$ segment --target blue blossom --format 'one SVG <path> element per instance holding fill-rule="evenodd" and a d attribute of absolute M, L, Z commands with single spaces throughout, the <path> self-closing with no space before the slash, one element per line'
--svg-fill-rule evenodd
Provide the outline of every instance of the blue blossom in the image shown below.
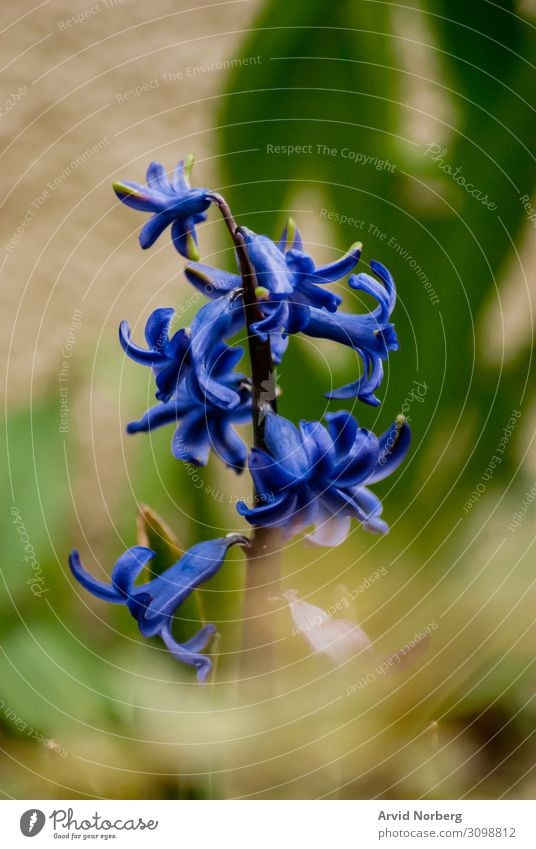
<path fill-rule="evenodd" d="M 199 258 L 195 225 L 207 219 L 206 212 L 212 201 L 210 191 L 205 188 L 190 188 L 189 177 L 194 160 L 191 156 L 185 161 L 180 160 L 173 175 L 169 179 L 163 165 L 157 162 L 151 162 L 146 173 L 147 185 L 126 181 L 120 181 L 113 184 L 114 191 L 119 199 L 128 206 L 140 211 L 154 213 L 140 231 L 139 239 L 142 249 L 150 248 L 166 228 L 171 225 L 171 235 L 173 243 L 178 252 L 189 260 L 195 260 Z"/>
<path fill-rule="evenodd" d="M 299 332 L 307 325 L 310 307 L 335 312 L 342 301 L 340 296 L 324 288 L 324 284 L 337 281 L 346 276 L 355 268 L 361 253 L 361 245 L 356 242 L 340 260 L 317 268 L 313 259 L 303 250 L 303 243 L 294 223 L 291 219 L 277 245 L 266 236 L 256 234 L 247 228 L 240 228 L 258 285 L 257 292 L 264 319 L 252 325 L 252 330 L 264 340 L 270 339 L 275 363 L 280 362 L 288 343 L 288 334 Z M 185 268 L 185 273 L 190 282 L 207 297 L 216 298 L 240 288 L 242 284 L 240 276 L 200 263 L 195 263 Z"/>
<path fill-rule="evenodd" d="M 145 328 L 145 338 L 149 348 L 143 348 L 132 342 L 130 327 L 127 321 L 121 322 L 119 330 L 120 343 L 125 353 L 134 361 L 139 364 L 150 366 L 153 370 L 157 387 L 156 398 L 164 402 L 169 400 L 175 391 L 180 380 L 185 374 L 191 362 L 190 353 L 190 334 L 186 329 L 180 329 L 170 338 L 170 326 L 175 314 L 174 310 L 170 308 L 159 308 L 152 312 L 147 321 Z"/>
<path fill-rule="evenodd" d="M 382 381 L 383 375 L 383 361 L 387 358 L 389 351 L 397 350 L 399 346 L 395 330 L 389 319 L 396 303 L 396 289 L 392 274 L 380 263 L 371 259 L 370 267 L 380 279 L 381 285 L 368 273 L 361 273 L 350 277 L 348 282 L 351 289 L 363 291 L 378 300 L 378 305 L 370 314 L 358 315 L 342 312 L 332 314 L 312 307 L 308 312 L 307 322 L 302 329 L 305 334 L 313 337 L 333 340 L 353 348 L 362 360 L 362 375 L 351 383 L 331 392 L 326 396 L 332 399 L 346 399 L 357 397 L 366 403 L 376 406 L 380 403 L 374 393 Z"/>
<path fill-rule="evenodd" d="M 318 545 L 337 545 L 347 537 L 353 517 L 371 532 L 385 533 L 389 528 L 381 518 L 382 502 L 367 487 L 392 473 L 406 457 L 410 442 L 410 431 L 404 416 L 399 416 L 393 425 L 379 438 L 359 425 L 350 413 L 342 411 L 326 415 L 327 429 L 319 422 L 301 422 L 299 431 L 289 420 L 269 412 L 266 417 L 264 438 L 268 452 L 255 447 L 250 451 L 249 466 L 260 504 L 249 508 L 243 501 L 237 504 L 238 511 L 252 526 L 282 527 L 284 536 L 289 537 L 314 524 L 316 530 L 307 538 Z"/>
<path fill-rule="evenodd" d="M 241 348 L 222 345 L 214 353 L 214 365 L 211 378 L 238 395 L 241 400 L 238 405 L 230 409 L 209 401 L 200 386 L 195 374 L 192 370 L 180 385 L 172 398 L 149 409 L 140 420 L 128 423 L 127 433 L 147 432 L 171 423 L 177 426 L 172 442 L 172 452 L 177 459 L 199 466 L 207 465 L 210 448 L 230 467 L 239 472 L 243 471 L 247 456 L 247 449 L 245 443 L 232 427 L 236 424 L 245 424 L 251 421 L 251 391 L 249 382 L 243 374 L 232 370 L 244 352 Z"/>
<path fill-rule="evenodd" d="M 145 335 L 149 348 L 143 348 L 132 342 L 128 322 L 122 322 L 120 329 L 120 341 L 125 353 L 136 362 L 152 367 L 155 376 L 157 405 L 149 409 L 139 421 L 132 422 L 126 427 L 129 433 L 148 432 L 166 424 L 175 423 L 177 427 L 172 443 L 173 454 L 179 459 L 197 465 L 206 465 L 211 447 L 226 464 L 239 472 L 244 469 L 247 453 L 245 444 L 235 431 L 233 425 L 251 422 L 251 389 L 246 376 L 233 370 L 243 354 L 243 348 L 225 345 L 222 339 L 234 334 L 243 322 L 243 308 L 238 298 L 228 295 L 206 304 L 200 309 L 189 328 L 181 329 L 170 336 L 170 326 L 174 316 L 174 310 L 165 308 L 155 310 L 146 322 Z"/>
<path fill-rule="evenodd" d="M 211 624 L 204 625 L 192 638 L 181 644 L 176 641 L 172 634 L 172 619 L 178 608 L 194 590 L 216 574 L 223 564 L 228 549 L 235 544 L 246 545 L 247 540 L 239 535 L 231 534 L 226 537 L 203 542 L 193 546 L 176 563 L 161 574 L 140 585 L 134 584 L 137 578 L 155 554 L 151 549 L 141 546 L 130 547 L 117 561 L 112 572 L 111 583 L 106 583 L 96 579 L 83 567 L 78 550 L 73 550 L 69 558 L 69 565 L 74 576 L 85 589 L 102 600 L 117 604 L 124 604 L 136 620 L 141 634 L 145 637 L 159 636 L 169 650 L 178 660 L 196 668 L 199 682 L 205 681 L 212 666 L 210 658 L 201 653 L 207 648 L 217 629 Z"/>
<path fill-rule="evenodd" d="M 129 323 L 125 321 L 121 323 L 119 331 L 120 343 L 126 354 L 137 363 L 152 367 L 157 385 L 156 399 L 164 402 L 169 401 L 180 384 L 191 371 L 195 372 L 199 384 L 209 401 L 230 408 L 240 405 L 240 394 L 219 381 L 214 370 L 215 362 L 222 354 L 222 340 L 234 335 L 244 322 L 241 300 L 230 295 L 203 305 L 188 328 L 182 328 L 170 337 L 170 326 L 175 314 L 172 308 L 160 308 L 151 313 L 145 327 L 145 335 L 149 348 L 143 348 L 132 342 Z"/>

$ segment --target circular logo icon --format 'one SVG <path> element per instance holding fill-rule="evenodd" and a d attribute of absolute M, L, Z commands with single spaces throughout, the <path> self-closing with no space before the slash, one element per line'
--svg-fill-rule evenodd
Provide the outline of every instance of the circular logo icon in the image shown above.
<path fill-rule="evenodd" d="M 35 809 L 30 809 L 23 813 L 20 819 L 20 829 L 23 835 L 27 837 L 33 837 L 40 833 L 44 826 L 46 819 L 45 815 L 41 810 Z"/>

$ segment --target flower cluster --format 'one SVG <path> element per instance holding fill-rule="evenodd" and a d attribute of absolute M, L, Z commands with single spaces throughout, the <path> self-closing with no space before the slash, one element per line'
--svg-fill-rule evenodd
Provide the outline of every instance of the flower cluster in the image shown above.
<path fill-rule="evenodd" d="M 169 226 L 175 249 L 190 262 L 184 270 L 187 280 L 207 298 L 189 327 L 173 328 L 175 313 L 172 308 L 157 308 L 146 321 L 144 347 L 134 343 L 128 322 L 121 323 L 118 338 L 127 357 L 153 370 L 156 404 L 127 426 L 128 433 L 149 432 L 168 423 L 175 426 L 171 450 L 177 459 L 200 466 L 207 465 L 211 450 L 238 474 L 248 465 L 255 488 L 253 507 L 239 501 L 236 509 L 254 527 L 280 527 L 287 538 L 314 526 L 307 539 L 319 545 L 337 545 L 347 537 L 353 519 L 375 534 L 387 531 L 379 498 L 367 488 L 396 470 L 408 452 L 410 437 L 408 424 L 402 416 L 380 438 L 363 428 L 348 411 L 326 414 L 326 423 L 302 422 L 298 428 L 259 399 L 261 386 L 236 369 L 244 350 L 233 342 L 238 333 L 248 335 L 254 375 L 254 350 L 268 351 L 269 370 L 263 381 L 273 381 L 273 369 L 285 357 L 291 335 L 301 334 L 342 344 L 355 351 L 361 362 L 360 373 L 348 384 L 327 394 L 330 399 L 358 399 L 372 406 L 380 403 L 376 394 L 383 377 L 383 362 L 399 346 L 391 318 L 396 299 L 394 279 L 381 263 L 371 260 L 369 272 L 354 273 L 363 249 L 359 242 L 331 264 L 316 265 L 291 218 L 278 242 L 235 224 L 223 198 L 207 188 L 191 188 L 190 178 L 193 159 L 180 162 L 170 178 L 161 163 L 150 163 L 145 184 L 124 181 L 113 184 L 117 197 L 129 207 L 151 215 L 140 232 L 141 248 L 149 248 Z M 127 606 L 145 637 L 159 635 L 176 658 L 195 667 L 200 681 L 207 677 L 211 662 L 203 653 L 215 630 L 208 625 L 186 643 L 178 644 L 171 635 L 171 619 L 182 601 L 220 568 L 229 546 L 244 538 L 233 536 L 193 546 L 170 570 L 138 587 L 133 583 L 153 553 L 140 545 L 125 552 L 114 568 L 110 585 L 94 580 L 82 567 L 77 551 L 71 555 L 71 570 L 80 583 L 99 598 Z M 239 274 L 199 263 L 196 227 L 205 220 L 211 203 L 221 210 L 234 241 Z M 343 289 L 371 296 L 378 306 L 363 315 L 341 311 Z M 236 427 L 262 421 L 263 436 L 249 452 Z"/>
<path fill-rule="evenodd" d="M 251 507 L 240 501 L 237 510 L 253 525 L 281 527 L 287 539 L 314 523 L 315 531 L 307 538 L 318 545 L 335 546 L 347 538 L 352 517 L 373 533 L 384 533 L 389 528 L 381 518 L 382 502 L 366 487 L 389 475 L 401 464 L 409 448 L 410 432 L 406 420 L 402 416 L 379 438 L 359 425 L 350 413 L 338 412 L 326 415 L 327 429 L 319 422 L 301 422 L 299 430 L 288 420 L 278 415 L 268 413 L 264 438 L 269 452 L 254 447 L 250 453 L 249 466 L 257 491 L 264 503 Z"/>

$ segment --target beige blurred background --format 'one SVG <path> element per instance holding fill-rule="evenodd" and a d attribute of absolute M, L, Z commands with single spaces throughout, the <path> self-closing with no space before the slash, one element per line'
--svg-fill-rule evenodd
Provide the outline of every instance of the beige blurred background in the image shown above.
<path fill-rule="evenodd" d="M 408 511 L 407 547 L 399 541 L 394 497 L 389 518 L 396 530 L 382 546 L 359 532 L 338 552 L 312 551 L 296 541 L 285 554 L 288 581 L 308 586 L 325 605 L 337 603 L 377 569 L 387 564 L 389 577 L 360 595 L 351 613 L 394 649 L 430 622 L 442 622 L 422 671 L 394 688 L 343 698 L 349 681 L 316 669 L 288 667 L 280 683 L 289 698 L 248 711 L 229 711 L 225 703 L 177 683 L 166 658 L 137 644 L 133 625 L 74 593 L 63 566 L 68 545 L 81 544 L 108 575 L 112 551 L 133 543 L 131 526 L 124 519 L 125 505 L 150 498 L 160 484 L 151 451 L 167 450 L 170 433 L 150 440 L 124 438 L 124 423 L 140 415 L 140 384 L 146 379 L 122 355 L 116 338 L 119 321 L 127 317 L 139 341 L 147 314 L 157 306 L 175 306 L 187 323 L 199 305 L 180 272 L 183 263 L 164 237 L 147 253 L 138 248 L 141 216 L 119 205 L 110 186 L 115 178 L 143 181 L 147 162 L 156 158 L 170 170 L 180 156 L 196 152 L 195 180 L 219 189 L 222 178 L 216 138 L 219 100 L 232 64 L 264 3 L 259 0 L 206 3 L 123 0 L 28 3 L 4 3 L 0 10 L 2 57 L 0 124 L 3 186 L 0 249 L 1 308 L 0 359 L 8 411 L 37 410 L 52 397 L 54 437 L 60 425 L 60 387 L 66 390 L 66 452 L 58 460 L 58 482 L 67 495 L 62 527 L 48 536 L 55 557 L 47 580 L 60 588 L 45 613 L 6 582 L 8 602 L 16 611 L 3 633 L 14 667 L 38 676 L 41 658 L 32 639 L 54 658 L 32 694 L 23 689 L 11 667 L 5 703 L 27 705 L 25 719 L 38 726 L 48 679 L 54 682 L 42 724 L 69 752 L 65 759 L 33 746 L 7 722 L 3 747 L 6 792 L 18 798 L 91 797 L 175 798 L 183 793 L 317 797 L 339 786 L 341 796 L 453 797 L 469 792 L 534 797 L 532 733 L 534 687 L 521 675 L 534 659 L 532 513 L 512 537 L 504 531 L 528 484 L 506 497 L 491 490 L 490 501 L 478 503 L 459 530 L 457 555 L 441 560 L 451 529 L 430 531 L 426 558 L 409 543 L 420 534 L 419 517 Z M 509 267 L 497 269 L 497 285 L 476 328 L 476 356 L 494 368 L 512 363 L 531 337 L 535 290 L 536 242 L 528 222 Z M 404 131 L 423 142 L 436 120 L 456 121 L 430 81 L 439 71 L 438 54 L 424 47 L 431 30 L 397 7 L 396 31 L 417 41 L 416 50 L 402 41 L 395 48 L 405 69 L 403 98 L 422 109 L 406 113 Z M 510 447 L 516 461 L 534 478 L 533 415 L 524 415 Z M 202 517 L 204 506 L 189 489 L 183 500 L 170 487 L 167 520 L 178 501 L 175 531 L 188 537 L 188 509 Z M 213 216 L 202 229 L 203 257 L 208 263 L 229 260 Z M 250 485 L 213 465 L 209 479 L 226 494 L 245 495 Z M 40 459 L 29 448 L 16 480 L 16 494 L 35 486 Z M 465 454 L 474 423 L 461 420 L 445 463 L 454 466 Z M 444 445 L 425 443 L 421 488 L 434 493 L 435 477 L 429 473 Z M 310 242 L 319 242 L 318 259 L 328 259 L 328 238 L 313 222 L 306 233 Z M 57 605 L 67 641 L 47 643 Z M 228 529 L 242 525 L 227 502 L 215 519 Z M 88 637 L 89 651 L 79 656 L 69 623 Z M 449 721 L 437 731 L 434 710 L 444 696 Z M 313 207 L 310 192 L 296 199 L 295 206 Z M 238 765 L 235 776 L 221 778 L 228 764 Z M 112 639 L 98 623 L 117 627 Z"/>

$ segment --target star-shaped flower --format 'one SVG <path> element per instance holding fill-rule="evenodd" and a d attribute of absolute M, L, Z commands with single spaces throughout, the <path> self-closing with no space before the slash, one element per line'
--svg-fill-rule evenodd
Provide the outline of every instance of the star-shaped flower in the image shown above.
<path fill-rule="evenodd" d="M 206 220 L 206 212 L 212 201 L 210 191 L 205 188 L 192 188 L 188 179 L 195 159 L 189 156 L 186 161 L 180 160 L 173 175 L 169 178 L 163 165 L 157 162 L 151 162 L 147 170 L 146 185 L 128 181 L 118 181 L 113 184 L 114 191 L 119 199 L 128 206 L 139 211 L 154 213 L 140 231 L 139 240 L 142 248 L 146 249 L 152 246 L 165 229 L 171 225 L 171 235 L 173 243 L 178 252 L 189 260 L 195 260 L 199 258 L 195 225 Z"/>
<path fill-rule="evenodd" d="M 212 665 L 210 658 L 201 653 L 207 648 L 217 629 L 211 624 L 204 625 L 191 639 L 180 645 L 172 635 L 172 622 L 174 614 L 187 597 L 198 587 L 216 574 L 221 567 L 229 548 L 236 544 L 245 545 L 248 541 L 240 535 L 231 534 L 226 537 L 203 542 L 193 546 L 172 566 L 161 574 L 140 585 L 134 584 L 137 578 L 156 553 L 142 545 L 129 548 L 117 561 L 112 572 L 111 584 L 97 580 L 83 567 L 78 550 L 73 550 L 69 558 L 69 565 L 74 576 L 85 589 L 102 600 L 117 604 L 124 604 L 136 620 L 141 634 L 145 637 L 160 636 L 167 648 L 178 660 L 196 668 L 199 682 L 206 681 Z"/>

